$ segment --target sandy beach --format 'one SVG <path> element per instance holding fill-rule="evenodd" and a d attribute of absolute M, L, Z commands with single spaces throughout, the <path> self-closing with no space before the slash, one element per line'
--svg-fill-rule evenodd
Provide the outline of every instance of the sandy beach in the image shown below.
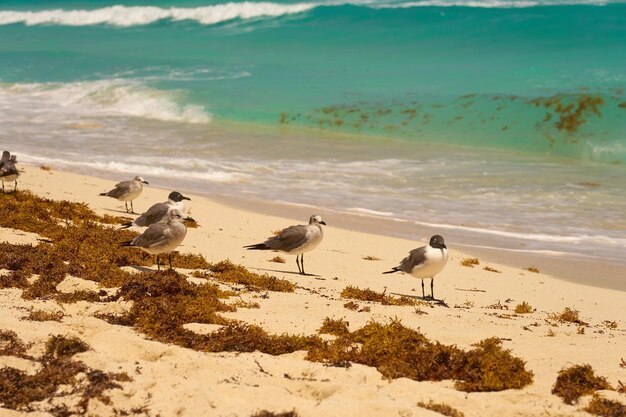
<path fill-rule="evenodd" d="M 24 299 L 20 288 L 0 288 L 0 329 L 15 332 L 33 358 L 41 355 L 50 335 L 76 336 L 90 347 L 73 357 L 90 368 L 113 373 L 124 373 L 131 377 L 105 393 L 111 401 L 90 400 L 84 415 L 97 416 L 137 415 L 158 416 L 251 416 L 264 410 L 276 413 L 293 411 L 300 416 L 434 416 L 439 414 L 416 405 L 432 401 L 446 404 L 467 416 L 582 416 L 591 396 L 583 397 L 578 404 L 570 405 L 551 393 L 559 370 L 574 365 L 588 364 L 613 387 L 626 380 L 626 370 L 619 364 L 626 355 L 626 315 L 623 291 L 590 286 L 545 274 L 537 264 L 538 272 L 481 259 L 472 268 L 461 263 L 472 256 L 459 251 L 449 241 L 450 261 L 435 280 L 435 295 L 445 303 L 419 302 L 415 305 L 399 306 L 356 300 L 356 310 L 346 309 L 342 291 L 351 286 L 399 297 L 421 296 L 420 281 L 405 274 L 381 275 L 409 252 L 424 243 L 336 228 L 330 215 L 319 213 L 328 224 L 321 246 L 305 256 L 307 276 L 298 275 L 294 256 L 282 255 L 287 263 L 270 262 L 277 253 L 246 251 L 242 246 L 262 241 L 278 229 L 305 222 L 308 218 L 280 217 L 231 207 L 197 195 L 191 195 L 191 214 L 200 226 L 189 230 L 180 252 L 201 254 L 211 264 L 227 259 L 254 272 L 268 274 L 296 285 L 295 292 L 250 291 L 242 286 L 219 284 L 237 292 L 236 299 L 259 306 L 220 314 L 225 318 L 259 326 L 270 335 L 316 335 L 325 319 L 344 319 L 352 332 L 373 321 L 383 324 L 395 320 L 435 341 L 469 351 L 480 340 L 495 337 L 534 374 L 533 382 L 525 387 L 494 392 L 464 392 L 456 389 L 453 381 L 418 381 L 407 378 L 386 379 L 375 367 L 357 364 L 344 368 L 306 360 L 303 350 L 275 356 L 259 352 L 231 352 L 209 353 L 149 339 L 135 328 L 111 324 L 95 316 L 101 313 L 118 313 L 130 309 L 130 301 L 64 303 L 50 299 Z M 112 188 L 114 181 L 32 166 L 23 166 L 18 188 L 49 199 L 84 202 L 99 215 L 125 216 L 123 202 L 97 195 Z M 52 416 L 50 404 L 74 404 L 76 400 L 65 386 L 52 399 L 29 405 L 31 410 L 0 408 L 1 416 Z M 139 213 L 154 203 L 165 200 L 169 192 L 152 183 L 133 204 Z M 37 234 L 0 227 L 0 242 L 41 245 Z M 0 357 L 0 367 L 10 367 L 36 374 L 39 364 L 32 360 L 6 355 Z M 61 292 L 101 289 L 96 282 L 69 276 L 56 288 Z M 24 318 L 32 310 L 63 313 L 60 321 L 31 321 Z M 579 312 L 579 322 L 566 322 L 550 317 L 568 308 Z M 216 331 L 217 326 L 190 322 L 185 328 L 201 334 Z M 602 396 L 625 403 L 625 395 L 603 389 Z M 513 312 L 522 301 L 536 310 L 522 315 Z M 195 283 L 213 280 L 191 276 L 192 271 L 179 269 Z"/>

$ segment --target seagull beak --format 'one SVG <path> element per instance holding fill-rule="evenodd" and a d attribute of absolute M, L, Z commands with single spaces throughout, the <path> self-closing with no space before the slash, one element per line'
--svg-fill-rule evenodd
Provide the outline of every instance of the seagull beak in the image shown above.
<path fill-rule="evenodd" d="M 183 196 L 182 198 L 183 200 L 187 200 L 191 201 L 192 200 L 188 197 Z"/>
<path fill-rule="evenodd" d="M 190 222 L 196 223 L 196 220 L 191 217 L 186 217 L 182 220 L 192 221 Z"/>
<path fill-rule="evenodd" d="M 148 185 L 150 184 L 148 182 L 144 180 L 144 181 L 141 182 L 145 184 Z"/>
<path fill-rule="evenodd" d="M 326 225 L 326 222 L 325 221 L 321 221 L 320 223 L 319 221 L 319 224 Z"/>
<path fill-rule="evenodd" d="M 447 249 L 447 246 L 444 244 L 440 245 L 442 246 L 442 249 Z"/>

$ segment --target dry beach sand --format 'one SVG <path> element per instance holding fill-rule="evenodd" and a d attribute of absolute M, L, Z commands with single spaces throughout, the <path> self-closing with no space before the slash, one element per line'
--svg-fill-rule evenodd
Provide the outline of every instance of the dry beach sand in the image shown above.
<path fill-rule="evenodd" d="M 435 281 L 435 295 L 444 300 L 447 306 L 423 303 L 418 306 L 391 306 L 355 300 L 360 309 L 345 309 L 341 291 L 349 286 L 394 294 L 421 296 L 420 281 L 404 274 L 381 275 L 414 248 L 424 243 L 333 228 L 333 218 L 318 212 L 328 224 L 321 246 L 305 256 L 306 270 L 314 276 L 298 276 L 294 257 L 286 256 L 286 264 L 269 261 L 276 253 L 244 251 L 243 245 L 260 242 L 275 230 L 308 220 L 276 217 L 233 208 L 192 194 L 192 215 L 201 227 L 189 230 L 180 252 L 201 253 L 210 263 L 228 259 L 252 270 L 289 280 L 298 286 L 294 293 L 267 292 L 262 294 L 241 291 L 242 301 L 259 303 L 260 308 L 241 309 L 221 315 L 260 326 L 270 334 L 316 334 L 326 317 L 347 320 L 351 332 L 374 320 L 383 324 L 398 318 L 404 326 L 421 331 L 428 339 L 470 350 L 473 344 L 490 337 L 502 338 L 503 346 L 526 362 L 526 368 L 534 373 L 533 383 L 520 390 L 468 393 L 455 389 L 453 381 L 420 382 L 405 378 L 386 380 L 376 368 L 355 364 L 349 367 L 334 367 L 305 360 L 305 351 L 276 356 L 260 353 L 205 353 L 151 340 L 132 328 L 113 325 L 93 316 L 97 313 L 115 313 L 128 308 L 128 302 L 103 303 L 82 301 L 68 305 L 51 300 L 26 300 L 21 297 L 22 290 L 13 288 L 0 289 L 0 330 L 14 331 L 23 342 L 32 344 L 28 353 L 40 356 L 50 335 L 77 336 L 91 347 L 75 357 L 91 368 L 109 372 L 125 372 L 132 380 L 120 382 L 121 388 L 108 390 L 110 401 L 90 400 L 86 415 L 97 416 L 134 415 L 165 416 L 250 416 L 264 409 L 273 412 L 293 411 L 302 416 L 435 416 L 440 414 L 417 406 L 418 401 L 444 403 L 468 416 L 588 416 L 582 409 L 589 399 L 584 397 L 578 405 L 567 405 L 551 392 L 559 370 L 572 365 L 589 364 L 614 387 L 626 379 L 626 369 L 620 367 L 621 358 L 626 358 L 626 292 L 578 284 L 541 273 L 485 261 L 474 267 L 462 266 L 461 261 L 469 256 L 454 249 L 454 242 L 447 242 L 451 255 L 448 264 Z M 97 195 L 113 186 L 112 181 L 25 165 L 18 186 L 46 198 L 84 202 L 100 214 L 123 215 L 124 203 Z M 148 185 L 133 206 L 139 212 L 166 198 L 169 191 Z M 0 241 L 39 244 L 35 234 L 0 227 Z M 59 291 L 98 290 L 97 283 L 68 276 L 58 287 Z M 8 366 L 36 373 L 38 364 L 23 358 L 0 356 L 0 367 Z M 63 311 L 62 321 L 28 321 L 23 318 L 30 310 Z M 547 319 L 550 314 L 562 312 L 566 307 L 578 310 L 584 325 Z M 42 411 L 17 411 L 0 408 L 0 416 L 50 415 Z M 531 314 L 513 314 L 515 306 L 525 301 L 537 310 Z M 214 331 L 217 326 L 195 323 L 186 327 L 199 333 Z M 626 397 L 614 391 L 601 391 L 603 396 L 626 403 Z M 497 271 L 484 270 L 485 265 Z M 62 396 L 53 401 L 65 401 Z"/>

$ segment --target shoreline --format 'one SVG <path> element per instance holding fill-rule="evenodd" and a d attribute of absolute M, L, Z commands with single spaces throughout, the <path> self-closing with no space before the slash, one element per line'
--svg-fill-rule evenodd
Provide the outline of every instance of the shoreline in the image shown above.
<path fill-rule="evenodd" d="M 105 417 L 119 415 L 121 410 L 142 409 L 141 415 L 219 416 L 250 417 L 262 409 L 278 412 L 293 410 L 301 417 L 336 415 L 339 408 L 346 417 L 374 417 L 382 415 L 422 416 L 429 413 L 415 405 L 419 401 L 437 400 L 461 411 L 467 417 L 583 415 L 582 408 L 590 398 L 584 398 L 580 405 L 568 405 L 550 392 L 560 370 L 578 364 L 587 364 L 613 384 L 624 377 L 619 365 L 623 354 L 626 317 L 620 308 L 624 292 L 561 280 L 543 271 L 534 273 L 481 258 L 479 266 L 462 266 L 466 252 L 454 246 L 449 249 L 450 260 L 435 280 L 434 293 L 442 304 L 421 300 L 420 280 L 404 274 L 382 275 L 419 243 L 414 241 L 338 228 L 339 217 L 326 217 L 325 238 L 319 247 L 305 256 L 308 275 L 298 275 L 294 257 L 281 254 L 286 263 L 272 262 L 277 253 L 245 250 L 243 246 L 260 242 L 275 230 L 303 221 L 294 210 L 283 217 L 238 208 L 191 193 L 191 214 L 200 226 L 189 230 L 179 252 L 201 255 L 213 265 L 227 259 L 251 271 L 289 282 L 294 292 L 280 292 L 269 289 L 255 290 L 241 282 L 233 284 L 201 269 L 177 269 L 176 275 L 186 282 L 216 286 L 233 294 L 224 302 L 237 307 L 219 313 L 219 318 L 260 328 L 271 337 L 322 335 L 324 341 L 335 338 L 320 329 L 327 320 L 344 320 L 352 333 L 374 322 L 384 325 L 397 322 L 433 341 L 470 351 L 482 340 L 496 338 L 535 375 L 532 383 L 520 389 L 484 392 L 459 392 L 453 380 L 418 380 L 405 376 L 389 380 L 376 366 L 355 362 L 343 368 L 306 359 L 306 350 L 272 354 L 261 349 L 204 350 L 152 338 L 138 326 L 120 325 L 103 320 L 101 314 L 125 314 L 138 302 L 126 299 L 67 302 L 59 298 L 24 298 L 26 289 L 11 287 L 0 290 L 0 329 L 13 332 L 39 357 L 52 335 L 76 336 L 91 348 L 75 357 L 92 369 L 129 375 L 129 379 L 107 393 L 111 400 L 106 405 L 93 399 L 89 404 L 89 414 Z M 28 190 L 41 197 L 85 203 L 98 214 L 125 216 L 124 203 L 98 194 L 111 188 L 116 181 L 29 166 L 19 182 L 19 189 Z M 102 281 L 67 274 L 53 290 L 64 296 L 83 291 L 118 293 L 120 286 L 104 287 Z M 217 337 L 224 326 L 206 320 L 201 312 L 182 319 L 184 328 L 201 337 Z M 388 305 L 380 301 L 350 297 L 346 289 L 366 289 L 395 298 L 402 296 L 415 300 L 415 305 Z M 148 185 L 133 205 L 138 213 L 165 199 L 169 191 Z M 0 227 L 0 242 L 41 245 L 36 234 Z M 175 273 L 157 273 L 154 263 L 140 267 L 126 262 L 123 270 L 149 274 L 150 285 L 173 278 Z M 31 368 L 38 363 L 0 355 L 0 366 Z M 25 315 L 29 310 L 60 314 L 59 320 L 31 321 Z M 161 296 L 146 296 L 152 306 L 169 304 L 179 297 L 175 291 L 164 303 Z M 554 317 L 565 311 L 575 311 L 581 319 L 565 321 Z M 159 313 L 151 307 L 147 310 L 174 322 L 180 310 Z M 54 401 L 72 405 L 72 397 L 56 396 Z M 602 395 L 621 401 L 617 392 L 602 391 Z M 26 416 L 28 411 L 12 411 L 7 415 Z M 516 310 L 525 303 L 530 307 L 524 313 Z M 201 296 L 201 301 L 210 303 L 211 297 Z"/>
<path fill-rule="evenodd" d="M 534 267 L 545 273 L 564 281 L 622 291 L 626 291 L 626 280 L 621 278 L 626 272 L 626 266 L 611 262 L 611 260 L 591 257 L 585 258 L 572 254 L 560 254 L 539 253 L 522 249 L 518 250 L 495 247 L 498 240 L 485 235 L 474 245 L 454 243 L 454 237 L 462 233 L 458 231 L 442 231 L 435 228 L 421 225 L 408 221 L 363 214 L 341 212 L 303 204 L 284 202 L 275 202 L 253 198 L 245 198 L 220 194 L 212 194 L 178 186 L 177 191 L 205 198 L 209 201 L 253 214 L 260 214 L 292 220 L 294 224 L 305 223 L 309 216 L 315 213 L 332 219 L 332 226 L 345 230 L 379 236 L 395 238 L 406 241 L 406 252 L 424 244 L 432 234 L 442 234 L 450 246 L 470 257 L 477 257 L 489 262 L 495 262 L 512 267 L 523 269 Z M 56 168 L 52 165 L 52 170 L 59 172 L 111 181 L 115 183 L 123 180 L 122 175 L 110 176 L 104 175 L 87 175 L 80 170 L 73 170 L 69 167 Z M 146 187 L 163 191 L 163 201 L 170 189 L 152 184 Z M 34 164 L 22 164 L 21 168 L 40 169 Z M 406 235 L 413 235 L 415 239 L 410 239 Z"/>

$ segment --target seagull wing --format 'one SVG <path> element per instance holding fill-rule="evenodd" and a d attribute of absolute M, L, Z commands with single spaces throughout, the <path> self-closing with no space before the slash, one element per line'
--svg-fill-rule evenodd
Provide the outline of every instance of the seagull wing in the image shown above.
<path fill-rule="evenodd" d="M 409 255 L 402 260 L 398 268 L 402 271 L 407 273 L 411 273 L 414 268 L 422 264 L 426 261 L 426 246 L 412 250 Z"/>
<path fill-rule="evenodd" d="M 139 247 L 148 248 L 159 245 L 167 240 L 171 234 L 170 226 L 166 223 L 155 223 L 148 228 L 140 235 L 133 239 L 130 245 Z"/>
<path fill-rule="evenodd" d="M 295 225 L 282 230 L 278 236 L 272 237 L 266 240 L 264 244 L 273 249 L 289 252 L 300 247 L 306 243 L 308 236 L 308 226 L 304 225 Z"/>
<path fill-rule="evenodd" d="M 158 222 L 162 220 L 167 214 L 170 206 L 166 203 L 157 203 L 152 206 L 145 212 L 134 221 L 134 224 L 137 226 L 144 227 L 149 226 Z"/>
<path fill-rule="evenodd" d="M 115 188 L 108 192 L 106 195 L 114 198 L 118 198 L 123 196 L 128 193 L 132 183 L 132 181 L 125 181 L 119 183 L 115 185 Z"/>

